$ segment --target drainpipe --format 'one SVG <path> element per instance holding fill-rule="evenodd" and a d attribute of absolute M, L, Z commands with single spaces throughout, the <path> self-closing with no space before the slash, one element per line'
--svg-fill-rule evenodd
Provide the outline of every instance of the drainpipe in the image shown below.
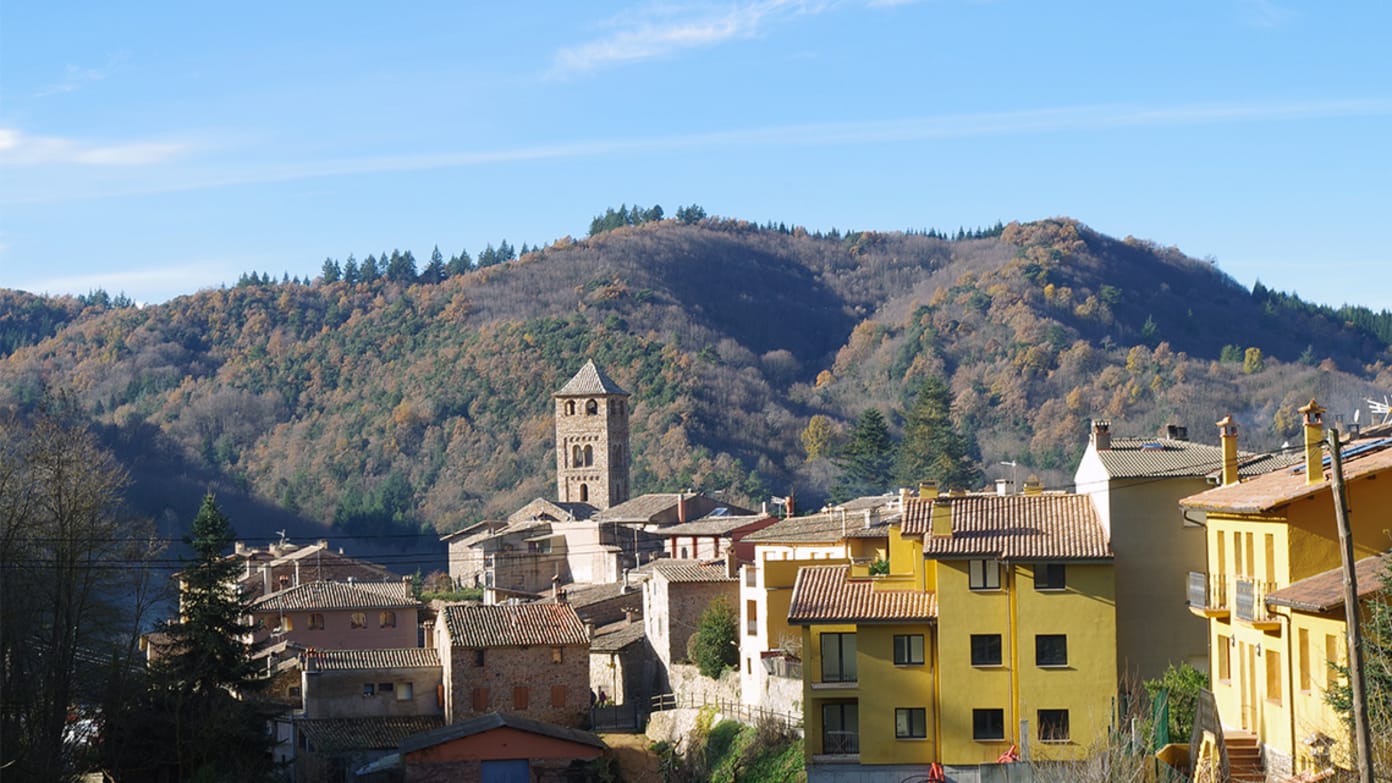
<path fill-rule="evenodd" d="M 1294 684 L 1295 662 L 1293 654 L 1293 629 L 1291 625 L 1291 616 L 1288 609 L 1285 614 L 1277 612 L 1276 616 L 1285 619 L 1285 634 L 1287 646 L 1286 654 L 1287 668 L 1287 699 L 1290 734 L 1290 744 L 1291 770 L 1293 774 L 1296 772 L 1297 748 L 1295 710 L 1295 693 Z"/>
<path fill-rule="evenodd" d="M 942 763 L 943 753 L 942 744 L 942 704 L 940 684 L 941 673 L 940 668 L 939 642 L 940 638 L 937 627 L 935 623 L 930 629 L 934 637 L 933 652 L 933 685 L 934 725 L 935 742 L 934 751 L 934 762 Z"/>
<path fill-rule="evenodd" d="M 1019 682 L 1018 673 L 1020 665 L 1018 654 L 1018 640 L 1015 567 L 1012 563 L 1007 569 L 1008 599 L 1009 605 L 1008 631 L 1010 636 L 1011 660 L 1010 678 L 1011 684 L 1011 699 L 1010 704 L 1012 715 L 1012 725 L 1017 734 L 1016 743 L 1021 742 L 1018 735 L 1019 723 Z"/>

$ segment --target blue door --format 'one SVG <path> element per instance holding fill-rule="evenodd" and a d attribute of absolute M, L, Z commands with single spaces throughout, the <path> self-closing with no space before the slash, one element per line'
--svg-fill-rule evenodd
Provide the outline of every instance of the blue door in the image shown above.
<path fill-rule="evenodd" d="M 530 783 L 528 762 L 525 758 L 518 760 L 494 760 L 482 762 L 482 783 Z"/>

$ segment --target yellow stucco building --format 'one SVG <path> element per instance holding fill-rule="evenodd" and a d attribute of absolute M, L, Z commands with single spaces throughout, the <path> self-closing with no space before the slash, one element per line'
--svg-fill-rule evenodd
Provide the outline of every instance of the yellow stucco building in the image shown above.
<path fill-rule="evenodd" d="M 1113 557 L 1091 501 L 1079 495 L 935 496 L 931 490 L 902 500 L 902 518 L 873 535 L 861 530 L 845 539 L 851 564 L 802 567 L 789 605 L 789 625 L 802 628 L 806 750 L 810 781 L 842 764 L 860 764 L 861 780 L 878 771 L 886 781 L 923 773 L 931 763 L 964 767 L 994 762 L 1013 747 L 1021 754 L 1039 760 L 1083 759 L 1102 741 L 1111 722 L 1116 688 L 1116 632 Z"/>
<path fill-rule="evenodd" d="M 1300 410 L 1304 415 L 1304 458 L 1299 464 L 1240 481 L 1237 468 L 1237 428 L 1229 416 L 1219 423 L 1225 458 L 1221 486 L 1181 500 L 1186 517 L 1206 524 L 1207 572 L 1190 574 L 1188 600 L 1192 613 L 1208 618 L 1212 689 L 1224 733 L 1228 738 L 1254 736 L 1260 746 L 1266 774 L 1282 775 L 1317 770 L 1332 764 L 1348 767 L 1347 734 L 1340 718 L 1324 702 L 1324 694 L 1335 677 L 1328 664 L 1346 660 L 1341 560 L 1334 505 L 1324 448 L 1323 410 L 1314 401 Z M 1366 437 L 1341 448 L 1355 555 L 1360 561 L 1360 594 L 1381 588 L 1373 556 L 1389 547 L 1388 528 L 1392 527 L 1392 437 Z"/>

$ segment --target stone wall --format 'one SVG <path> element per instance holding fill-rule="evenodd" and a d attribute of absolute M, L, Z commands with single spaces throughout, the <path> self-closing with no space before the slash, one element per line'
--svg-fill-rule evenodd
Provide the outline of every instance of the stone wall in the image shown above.
<path fill-rule="evenodd" d="M 437 702 L 437 687 L 443 682 L 440 667 L 413 667 L 395 669 L 307 671 L 303 673 L 305 718 L 337 718 L 393 716 L 442 715 L 444 710 Z M 369 684 L 372 692 L 366 692 Z"/>
<path fill-rule="evenodd" d="M 586 645 L 571 645 L 558 648 L 546 646 L 516 647 L 493 647 L 482 650 L 482 666 L 478 650 L 460 647 L 450 648 L 446 686 L 450 693 L 446 721 L 456 723 L 489 712 L 505 712 L 564 726 L 583 727 L 588 716 L 590 684 L 590 656 Z M 555 649 L 560 651 L 559 662 L 555 660 Z"/>

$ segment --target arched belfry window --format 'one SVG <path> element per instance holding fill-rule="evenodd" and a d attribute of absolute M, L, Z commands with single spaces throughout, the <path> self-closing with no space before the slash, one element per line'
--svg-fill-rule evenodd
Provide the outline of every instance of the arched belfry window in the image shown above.
<path fill-rule="evenodd" d="M 591 399 L 586 402 L 586 413 L 589 415 L 593 415 L 598 413 L 598 401 Z"/>
<path fill-rule="evenodd" d="M 582 459 L 582 451 L 581 446 L 577 445 L 573 447 L 572 454 L 571 467 L 578 467 L 583 465 L 584 463 Z"/>
<path fill-rule="evenodd" d="M 591 445 L 585 445 L 583 451 L 583 465 L 588 467 L 593 465 L 593 449 Z"/>
<path fill-rule="evenodd" d="M 566 402 L 565 411 L 567 415 L 574 415 L 576 411 L 575 403 L 573 399 Z"/>
<path fill-rule="evenodd" d="M 588 502 L 589 498 L 588 485 L 586 484 L 581 484 L 579 489 L 580 499 L 579 497 L 580 502 Z"/>

